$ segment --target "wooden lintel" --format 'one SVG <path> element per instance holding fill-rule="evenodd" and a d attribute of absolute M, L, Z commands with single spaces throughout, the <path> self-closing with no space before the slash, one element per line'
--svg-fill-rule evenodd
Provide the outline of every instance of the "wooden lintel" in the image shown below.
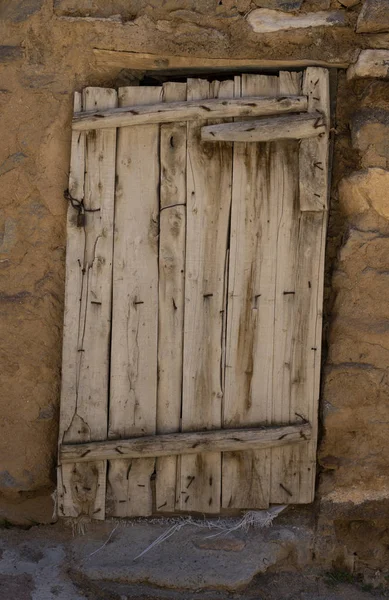
<path fill-rule="evenodd" d="M 126 439 L 78 444 L 63 444 L 60 449 L 60 463 L 86 462 L 98 460 L 128 459 L 166 456 L 182 454 L 192 454 L 208 452 L 219 452 L 238 451 L 259 448 L 267 448 L 308 441 L 311 437 L 311 425 L 307 423 L 274 427 L 207 431 L 166 434 Z"/>
<path fill-rule="evenodd" d="M 168 72 L 177 70 L 190 72 L 213 71 L 246 71 L 292 69 L 301 69 L 310 66 L 317 66 L 327 68 L 347 68 L 351 61 L 328 61 L 305 59 L 283 60 L 276 60 L 249 58 L 211 58 L 187 56 L 153 55 L 155 54 L 99 49 L 95 48 L 93 51 L 98 67 L 114 67 L 122 69 L 130 69 L 134 70 Z"/>
<path fill-rule="evenodd" d="M 85 130 L 148 124 L 164 123 L 200 119 L 209 119 L 239 117 L 253 117 L 257 116 L 298 112 L 307 110 L 307 96 L 284 95 L 276 97 L 258 97 L 231 99 L 218 99 L 161 103 L 151 105 L 123 107 L 105 111 L 92 111 L 76 113 L 73 119 L 73 130 Z"/>
<path fill-rule="evenodd" d="M 218 142 L 222 141 L 241 142 L 264 142 L 285 139 L 301 139 L 314 137 L 324 132 L 325 134 L 325 126 L 322 115 L 316 111 L 315 113 L 292 115 L 262 119 L 254 121 L 250 121 L 227 123 L 216 125 L 206 126 L 201 129 L 201 138 L 205 141 Z"/>

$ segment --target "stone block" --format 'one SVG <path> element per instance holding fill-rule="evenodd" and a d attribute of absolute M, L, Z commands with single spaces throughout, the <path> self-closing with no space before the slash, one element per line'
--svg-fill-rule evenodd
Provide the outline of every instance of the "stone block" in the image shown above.
<path fill-rule="evenodd" d="M 389 79 L 389 50 L 366 49 L 361 51 L 356 62 L 349 67 L 347 73 L 347 79 L 362 78 L 372 78 Z"/>
<path fill-rule="evenodd" d="M 351 125 L 352 145 L 362 153 L 362 166 L 366 167 L 375 166 L 387 167 L 387 160 L 389 160 L 389 111 L 372 109 L 366 109 L 357 113 L 352 120 Z"/>
<path fill-rule="evenodd" d="M 0 0 L 0 20 L 10 21 L 17 23 L 24 21 L 40 10 L 43 4 L 43 0 Z"/>
<path fill-rule="evenodd" d="M 23 57 L 23 51 L 21 47 L 19 46 L 0 46 L 0 63 L 4 63 L 20 59 Z"/>
<path fill-rule="evenodd" d="M 255 33 L 270 33 L 295 29 L 308 29 L 317 27 L 344 26 L 346 23 L 343 11 L 321 11 L 297 15 L 293 15 L 275 10 L 260 8 L 250 12 L 247 19 Z"/>
<path fill-rule="evenodd" d="M 360 0 L 338 0 L 339 3 L 343 6 L 347 8 L 351 8 L 359 4 Z"/>
<path fill-rule="evenodd" d="M 365 0 L 361 11 L 358 18 L 356 29 L 357 33 L 366 33 L 389 32 L 389 0 Z"/>
<path fill-rule="evenodd" d="M 389 185 L 389 171 L 381 168 L 369 168 L 369 169 L 355 173 L 340 182 L 339 193 L 340 208 L 348 216 L 360 214 L 372 208 L 380 215 L 386 219 L 389 219 L 389 197 L 388 193 Z"/>
<path fill-rule="evenodd" d="M 274 9 L 286 12 L 296 11 L 300 9 L 303 2 L 303 0 L 254 0 L 255 5 L 260 8 Z"/>

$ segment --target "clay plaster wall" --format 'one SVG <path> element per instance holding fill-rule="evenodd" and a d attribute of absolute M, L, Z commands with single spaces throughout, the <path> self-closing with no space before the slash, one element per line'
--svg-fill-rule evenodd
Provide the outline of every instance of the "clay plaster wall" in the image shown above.
<path fill-rule="evenodd" d="M 322 389 L 322 437 L 319 454 L 320 472 L 316 511 L 320 515 L 352 518 L 354 506 L 365 506 L 367 513 L 379 504 L 381 519 L 389 503 L 387 429 L 389 422 L 389 144 L 389 85 L 385 55 L 365 66 L 364 77 L 346 78 L 346 66 L 356 61 L 361 49 L 389 49 L 389 8 L 385 2 L 351 0 L 87 0 L 0 0 L 0 111 L 1 127 L 0 156 L 1 207 L 0 242 L 0 367 L 1 379 L 0 422 L 0 517 L 18 521 L 50 521 L 52 512 L 50 493 L 54 490 L 60 377 L 65 247 L 65 201 L 62 195 L 67 186 L 73 92 L 86 85 L 119 86 L 141 75 L 117 65 L 111 66 L 95 56 L 94 48 L 155 54 L 158 61 L 164 54 L 188 57 L 323 61 L 342 66 L 334 80 L 337 99 L 336 118 L 333 125 L 334 152 L 331 208 L 329 224 L 326 272 L 323 384 Z M 305 29 L 255 33 L 253 16 L 276 28 L 299 15 L 305 17 Z M 326 25 L 314 26 L 317 18 L 326 19 Z M 270 13 L 254 12 L 263 9 L 283 9 Z"/>

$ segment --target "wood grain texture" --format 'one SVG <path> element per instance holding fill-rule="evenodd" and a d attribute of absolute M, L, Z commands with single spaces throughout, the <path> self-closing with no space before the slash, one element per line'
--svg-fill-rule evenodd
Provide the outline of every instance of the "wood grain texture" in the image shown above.
<path fill-rule="evenodd" d="M 108 129 L 103 132 L 91 132 L 84 137 L 75 134 L 72 139 L 72 153 L 69 189 L 76 199 L 83 200 L 85 209 L 92 211 L 86 213 L 84 227 L 77 227 L 77 212 L 69 207 L 68 224 L 67 273 L 65 305 L 60 437 L 65 442 L 104 440 L 107 436 L 109 353 L 111 318 L 112 267 L 116 130 Z M 63 468 L 59 486 L 59 502 L 60 514 L 70 516 L 85 514 L 98 519 L 105 519 L 106 462 L 99 461 L 85 465 L 74 464 Z M 114 107 L 117 103 L 116 90 L 97 88 L 86 88 L 83 93 L 83 105 L 85 109 Z M 76 105 L 80 108 L 80 97 L 76 95 Z"/>
<path fill-rule="evenodd" d="M 285 424 L 300 418 L 291 414 L 292 360 L 292 351 L 296 302 L 296 274 L 299 262 L 298 250 L 300 217 L 298 172 L 299 166 L 298 144 L 291 142 L 277 144 L 278 161 L 277 174 L 279 193 L 275 263 L 276 278 L 273 359 L 273 402 L 271 423 Z M 272 448 L 271 453 L 270 502 L 278 502 L 281 497 L 283 502 L 288 503 L 295 501 L 298 496 L 298 486 L 291 485 L 291 480 L 299 482 L 300 466 L 295 460 L 296 456 L 292 448 Z M 280 93 L 290 93 L 290 90 L 301 90 L 301 74 L 295 73 L 281 72 L 279 76 Z"/>
<path fill-rule="evenodd" d="M 249 102 L 243 98 L 233 99 L 225 99 L 221 101 L 217 99 L 190 101 L 179 101 L 175 98 L 167 102 L 144 106 L 140 105 L 134 105 L 106 111 L 99 111 L 81 112 L 75 115 L 72 122 L 73 129 L 78 131 L 111 127 L 121 127 L 145 124 L 165 123 L 179 121 L 186 121 L 200 119 L 228 118 L 242 116 L 257 116 L 307 111 L 307 96 L 294 96 L 288 97 L 284 96 L 272 98 L 252 97 Z M 173 85 L 172 81 L 169 85 Z"/>
<path fill-rule="evenodd" d="M 223 428 L 265 424 L 270 422 L 273 392 L 272 384 L 275 276 L 274 269 L 275 239 L 277 224 L 278 189 L 274 189 L 272 175 L 276 167 L 274 160 L 274 144 L 251 144 L 235 143 L 231 221 L 229 282 L 228 287 L 226 363 L 226 379 L 223 409 Z M 269 503 L 269 485 L 270 466 L 268 450 L 226 453 L 223 457 L 223 481 L 222 502 L 224 508 L 266 508 Z M 279 87 L 278 78 L 255 75 L 243 75 L 241 85 L 241 95 L 277 95 Z"/>
<path fill-rule="evenodd" d="M 308 98 L 308 113 L 321 112 L 325 126 L 319 137 L 303 140 L 300 147 L 300 207 L 302 211 L 321 211 L 326 209 L 328 204 L 328 165 L 330 118 L 330 105 L 329 72 L 324 69 L 311 67 L 305 71 L 303 89 Z"/>
<path fill-rule="evenodd" d="M 200 131 L 204 121 L 188 122 L 187 157 L 187 233 L 185 287 L 184 354 L 182 423 L 182 431 L 217 429 L 221 426 L 223 388 L 222 375 L 222 344 L 225 303 L 225 287 L 224 283 L 231 199 L 232 149 L 230 144 L 203 144 L 200 139 Z M 194 456 L 183 455 L 180 462 L 179 484 L 177 490 L 177 505 L 180 510 L 217 513 L 220 509 L 221 473 L 221 453 L 210 453 L 206 455 L 198 454 Z M 204 80 L 188 79 L 188 99 L 213 98 L 233 98 L 233 81 L 208 83 Z"/>
<path fill-rule="evenodd" d="M 169 71 L 173 73 L 178 70 L 187 70 L 193 74 L 193 70 L 203 71 L 229 71 L 234 70 L 243 71 L 257 70 L 261 68 L 270 68 L 275 70 L 284 69 L 302 68 L 310 66 L 319 66 L 329 68 L 347 68 L 351 61 L 326 61 L 303 59 L 286 60 L 254 59 L 245 58 L 241 59 L 231 58 L 213 58 L 194 56 L 177 56 L 145 53 L 118 51 L 94 48 L 93 53 L 99 67 L 110 67 L 156 71 Z"/>
<path fill-rule="evenodd" d="M 308 503 L 314 500 L 315 491 L 316 461 L 321 363 L 324 269 L 329 197 L 328 169 L 330 110 L 329 74 L 327 70 L 318 68 L 308 68 L 304 74 L 303 90 L 307 93 L 309 101 L 309 109 L 322 111 L 326 118 L 328 125 L 326 131 L 309 150 L 304 147 L 300 149 L 300 207 L 303 212 L 301 216 L 298 254 L 299 258 L 296 287 L 299 291 L 299 297 L 294 324 L 294 344 L 292 349 L 293 365 L 292 377 L 294 382 L 291 395 L 291 416 L 299 414 L 308 419 L 312 425 L 312 439 L 296 452 L 300 471 L 299 503 Z M 312 212 L 305 212 L 309 207 L 307 190 L 315 190 L 315 198 L 320 197 L 321 206 L 324 210 L 316 212 L 315 202 L 310 202 Z M 308 165 L 303 161 L 308 157 L 315 164 L 322 163 L 323 170 L 313 169 L 311 161 Z"/>
<path fill-rule="evenodd" d="M 306 423 L 276 427 L 238 429 L 183 433 L 164 434 L 121 440 L 116 440 L 83 444 L 70 444 L 61 446 L 61 462 L 65 463 L 73 461 L 86 462 L 98 459 L 111 460 L 126 458 L 148 457 L 177 455 L 183 453 L 190 453 L 195 454 L 207 452 L 237 450 L 288 445 L 294 443 L 303 443 L 311 437 L 311 426 Z"/>
<path fill-rule="evenodd" d="M 160 206 L 159 263 L 159 315 L 157 433 L 179 432 L 180 428 L 182 389 L 184 300 L 186 220 L 186 152 L 187 130 L 186 121 L 161 125 L 160 153 L 161 173 Z M 175 503 L 177 468 L 177 456 L 167 456 L 156 461 L 156 509 L 165 512 L 175 512 Z M 166 102 L 186 99 L 186 83 L 167 82 L 163 86 L 163 97 Z"/>
<path fill-rule="evenodd" d="M 159 125 L 146 125 L 133 128 L 119 129 L 118 144 L 113 283 L 113 310 L 110 411 L 109 418 L 109 438 L 116 438 L 152 434 L 156 431 L 157 363 L 158 305 L 158 241 L 159 219 Z M 149 515 L 152 511 L 152 494 L 150 478 L 153 474 L 155 461 L 151 459 L 135 459 L 131 461 L 115 461 L 110 464 L 108 474 L 111 498 L 111 514 L 119 516 Z M 148 104 L 157 102 L 161 99 L 162 87 L 128 87 L 119 89 L 119 105 Z"/>
<path fill-rule="evenodd" d="M 217 125 L 206 126 L 202 128 L 201 133 L 202 140 L 210 142 L 230 141 L 233 142 L 263 142 L 287 139 L 302 139 L 316 137 L 325 132 L 325 128 L 322 115 L 316 111 L 311 113 L 268 118 L 247 122 L 243 122 L 225 123 Z"/>

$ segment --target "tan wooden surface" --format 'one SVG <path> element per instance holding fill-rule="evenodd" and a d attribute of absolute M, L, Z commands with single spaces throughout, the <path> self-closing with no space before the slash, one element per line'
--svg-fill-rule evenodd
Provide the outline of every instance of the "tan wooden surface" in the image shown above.
<path fill-rule="evenodd" d="M 330 103 L 329 74 L 327 70 L 311 66 L 305 73 L 303 89 L 308 98 L 308 113 L 320 112 L 326 125 L 319 137 L 303 140 L 300 147 L 300 207 L 302 211 L 321 211 L 326 209 L 328 205 L 328 163 L 330 116 Z"/>
<path fill-rule="evenodd" d="M 204 122 L 188 122 L 187 159 L 187 230 L 186 253 L 183 381 L 182 416 L 182 431 L 220 428 L 221 424 L 223 388 L 221 380 L 222 356 L 223 316 L 225 308 L 224 281 L 231 198 L 232 148 L 229 144 L 211 145 L 205 146 L 200 139 L 200 130 Z M 213 513 L 220 511 L 221 461 L 220 453 L 200 454 L 195 456 L 183 455 L 181 459 L 178 490 L 185 493 L 177 494 L 179 509 Z M 204 80 L 188 79 L 188 100 L 214 97 L 223 98 L 233 97 L 233 81 L 208 83 Z"/>
<path fill-rule="evenodd" d="M 159 256 L 159 322 L 158 345 L 158 374 L 157 433 L 179 432 L 180 428 L 182 387 L 183 355 L 184 288 L 185 276 L 186 204 L 186 156 L 187 126 L 186 121 L 161 125 L 160 155 L 161 171 Z M 174 512 L 177 474 L 177 456 L 169 456 L 156 460 L 156 509 L 165 512 Z M 163 86 L 163 97 L 166 102 L 186 99 L 186 83 L 167 82 Z"/>
<path fill-rule="evenodd" d="M 318 66 L 326 68 L 346 68 L 351 64 L 347 61 L 325 61 L 304 59 L 286 60 L 275 60 L 251 58 L 214 58 L 195 56 L 176 56 L 133 52 L 117 51 L 95 48 L 93 52 L 98 66 L 103 68 L 110 67 L 156 71 L 171 71 L 187 69 L 192 72 L 196 69 L 204 71 L 226 71 L 236 70 L 243 71 L 252 69 L 257 70 L 263 68 L 277 70 L 284 69 L 303 68 L 311 66 Z"/>
<path fill-rule="evenodd" d="M 271 503 L 304 503 L 313 501 L 316 457 L 325 238 L 328 200 L 328 139 L 330 119 L 328 72 L 315 66 L 302 73 L 281 72 L 276 76 L 246 74 L 224 82 L 190 79 L 186 84 L 170 82 L 160 87 L 130 87 L 120 89 L 120 106 L 155 111 L 169 104 L 166 123 L 141 111 L 125 117 L 150 119 L 145 123 L 119 129 L 115 173 L 115 128 L 73 132 L 69 193 L 96 212 L 86 213 L 86 227 L 77 227 L 77 210 L 69 208 L 67 270 L 60 437 L 59 514 L 71 516 L 146 516 L 153 513 L 194 512 L 217 514 L 222 509 L 264 509 Z M 244 111 L 231 122 L 233 111 L 251 103 L 247 98 L 261 97 L 262 110 L 282 97 L 299 97 L 307 96 L 307 112 L 257 119 Z M 87 109 L 110 117 L 93 117 L 111 123 L 116 92 L 91 88 L 84 91 L 84 103 L 76 94 L 75 112 Z M 259 143 L 220 141 L 238 131 L 258 136 Z M 116 174 L 115 232 L 113 240 L 113 203 Z M 110 399 L 108 404 L 109 350 L 111 346 Z M 203 138 L 212 132 L 220 136 L 211 143 Z M 221 103 L 225 108 L 222 122 L 217 117 Z M 170 122 L 172 114 L 186 120 Z M 186 97 L 193 105 L 182 107 Z M 110 340 L 112 295 L 112 339 Z"/>
<path fill-rule="evenodd" d="M 159 125 L 144 125 L 134 128 L 123 128 L 119 130 L 118 143 L 113 283 L 113 314 L 111 368 L 111 390 L 109 424 L 109 438 L 116 438 L 156 433 L 158 300 L 158 244 L 159 222 Z M 148 515 L 152 510 L 152 492 L 150 479 L 154 471 L 154 459 L 135 459 L 131 461 L 113 461 L 109 467 L 109 481 L 113 498 L 112 515 L 119 516 Z M 162 87 L 126 87 L 119 90 L 119 105 L 148 104 L 161 100 Z"/>
<path fill-rule="evenodd" d="M 298 255 L 300 226 L 299 186 L 297 174 L 299 169 L 299 145 L 295 142 L 277 143 L 278 162 L 277 179 L 279 188 L 278 221 L 274 266 L 276 275 L 273 358 L 273 394 L 271 423 L 286 423 L 299 418 L 291 413 L 291 389 L 294 383 L 291 377 L 292 349 L 296 301 L 296 272 L 300 259 Z M 299 493 L 298 484 L 301 471 L 291 448 L 272 448 L 271 453 L 270 502 L 277 502 L 280 497 L 285 504 L 296 501 Z M 280 93 L 290 93 L 290 90 L 301 90 L 302 81 L 299 73 L 281 72 L 279 76 Z M 291 479 L 296 483 L 291 485 Z"/>
<path fill-rule="evenodd" d="M 277 427 L 217 430 L 200 432 L 164 434 L 134 438 L 126 440 L 116 440 L 83 444 L 72 444 L 62 445 L 60 458 L 63 464 L 73 461 L 86 462 L 99 459 L 112 460 L 126 458 L 149 457 L 169 457 L 185 453 L 197 454 L 207 452 L 242 450 L 286 445 L 298 443 L 304 443 L 311 438 L 311 426 L 307 423 L 302 424 Z"/>
<path fill-rule="evenodd" d="M 112 260 L 116 132 L 115 128 L 99 132 L 90 132 L 86 136 L 74 134 L 72 141 L 72 153 L 69 189 L 76 199 L 83 200 L 85 208 L 94 211 L 85 213 L 85 226 L 77 227 L 77 211 L 70 206 L 68 219 L 67 272 L 65 307 L 60 429 L 60 438 L 65 442 L 81 442 L 107 439 L 109 351 L 111 320 Z M 74 464 L 63 469 L 59 485 L 59 513 L 68 516 L 88 515 L 98 519 L 105 519 L 106 464 L 103 460 L 87 465 Z M 83 105 L 85 109 L 114 107 L 117 103 L 116 90 L 99 88 L 86 88 L 83 93 Z M 76 95 L 76 106 L 80 108 L 80 98 Z"/>
<path fill-rule="evenodd" d="M 303 114 L 274 117 L 247 122 L 224 123 L 220 125 L 216 125 L 206 126 L 202 128 L 201 133 L 202 140 L 210 142 L 226 141 L 237 142 L 263 142 L 287 139 L 300 139 L 316 137 L 325 131 L 322 115 L 316 111 L 311 114 Z"/>
<path fill-rule="evenodd" d="M 225 428 L 270 423 L 272 395 L 272 381 L 274 302 L 274 244 L 278 199 L 273 194 L 268 172 L 272 169 L 273 145 L 235 143 L 234 148 L 234 165 L 231 222 L 229 282 L 227 316 L 226 380 L 223 410 Z M 269 450 L 260 450 L 241 453 L 225 453 L 223 457 L 223 485 L 222 500 L 224 508 L 250 507 L 263 508 L 269 505 Z M 241 90 L 242 97 L 257 94 L 272 96 L 278 94 L 278 78 L 255 75 L 242 75 Z"/>
<path fill-rule="evenodd" d="M 75 114 L 72 124 L 73 129 L 79 131 L 83 130 L 130 126 L 145 124 L 162 123 L 203 119 L 227 118 L 241 116 L 256 116 L 307 111 L 307 96 L 299 96 L 266 98 L 254 97 L 248 101 L 244 99 L 225 99 L 221 101 L 217 99 L 188 101 L 171 101 L 167 103 L 149 104 L 145 106 L 139 105 L 133 105 L 105 111 L 90 111 L 86 113 L 82 112 Z"/>

